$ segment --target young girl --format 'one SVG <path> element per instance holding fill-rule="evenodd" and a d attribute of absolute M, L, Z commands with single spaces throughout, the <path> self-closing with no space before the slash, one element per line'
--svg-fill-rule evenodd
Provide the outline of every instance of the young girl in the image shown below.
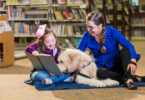
<path fill-rule="evenodd" d="M 45 27 L 46 29 L 46 24 L 44 25 L 40 25 L 36 33 L 37 35 L 38 41 L 33 43 L 30 45 L 26 47 L 26 51 L 30 53 L 35 56 L 37 56 L 39 53 L 48 54 L 52 56 L 56 62 L 57 63 L 58 63 L 57 59 L 60 53 L 61 52 L 59 46 L 58 48 L 58 43 L 56 39 L 56 36 L 52 30 L 46 30 Z M 68 75 L 54 76 L 53 74 L 49 73 L 49 74 L 45 71 L 41 71 L 37 70 L 34 68 L 32 68 L 32 72 L 30 76 L 31 80 L 34 82 L 38 81 L 43 83 L 50 84 L 62 81 L 69 77 L 71 75 L 67 74 Z"/>

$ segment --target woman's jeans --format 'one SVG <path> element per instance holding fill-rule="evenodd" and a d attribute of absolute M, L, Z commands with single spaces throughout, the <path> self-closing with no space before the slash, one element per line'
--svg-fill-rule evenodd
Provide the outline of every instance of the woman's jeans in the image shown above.
<path fill-rule="evenodd" d="M 66 74 L 58 76 L 53 76 L 49 75 L 46 71 L 35 71 L 31 73 L 30 77 L 33 82 L 40 82 L 44 79 L 49 78 L 53 80 L 53 84 L 54 83 L 62 82 L 69 77 L 70 77 L 70 74 Z"/>

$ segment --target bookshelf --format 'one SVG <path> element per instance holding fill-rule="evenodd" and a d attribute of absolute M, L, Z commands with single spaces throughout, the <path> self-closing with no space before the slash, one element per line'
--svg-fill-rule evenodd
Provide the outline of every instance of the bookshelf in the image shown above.
<path fill-rule="evenodd" d="M 0 18 L 0 68 L 3 67 L 10 66 L 8 65 L 13 65 L 14 63 L 14 41 L 13 32 L 9 29 L 7 25 L 8 25 L 8 21 L 6 17 L 7 16 L 1 15 Z"/>
<path fill-rule="evenodd" d="M 44 1 L 38 0 L 8 0 L 6 1 L 7 13 L 8 19 L 11 26 L 13 30 L 14 34 L 16 47 L 18 46 L 31 44 L 28 41 L 33 42 L 34 39 L 36 39 L 36 35 L 35 35 L 37 28 L 39 24 L 46 24 L 46 22 L 50 29 L 52 29 L 60 41 L 60 42 L 66 39 L 68 39 L 72 43 L 73 47 L 76 47 L 75 40 L 75 38 L 79 39 L 86 30 L 85 23 L 85 19 L 87 15 L 88 11 L 88 0 L 42 0 Z M 68 42 L 65 42 L 65 44 L 60 44 L 63 45 L 69 45 Z"/>
<path fill-rule="evenodd" d="M 131 19 L 132 25 L 131 23 L 132 31 L 132 39 L 137 40 L 145 40 L 145 4 L 144 0 L 141 0 L 137 1 L 133 3 L 132 4 L 132 14 Z"/>
<path fill-rule="evenodd" d="M 137 13 L 133 13 L 132 16 L 132 26 L 131 24 L 132 30 L 132 38 L 134 39 L 141 40 L 145 40 L 145 12 L 135 12 Z"/>
<path fill-rule="evenodd" d="M 127 36 L 130 41 L 131 39 L 131 22 L 130 5 L 129 0 L 118 0 L 120 1 L 116 0 L 103 0 L 103 12 L 105 17 L 106 15 L 105 23 L 106 21 L 106 24 L 118 29 L 126 38 Z"/>

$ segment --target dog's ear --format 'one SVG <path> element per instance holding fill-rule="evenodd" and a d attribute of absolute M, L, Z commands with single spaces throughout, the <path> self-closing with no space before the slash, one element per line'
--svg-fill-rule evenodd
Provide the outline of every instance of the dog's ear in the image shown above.
<path fill-rule="evenodd" d="M 71 61 L 77 59 L 78 58 L 78 54 L 72 53 L 68 55 Z"/>
<path fill-rule="evenodd" d="M 70 53 L 72 54 L 68 54 L 69 60 L 69 65 L 70 63 L 68 70 L 70 72 L 74 72 L 78 67 L 78 66 L 80 59 L 80 55 L 76 53 Z"/>

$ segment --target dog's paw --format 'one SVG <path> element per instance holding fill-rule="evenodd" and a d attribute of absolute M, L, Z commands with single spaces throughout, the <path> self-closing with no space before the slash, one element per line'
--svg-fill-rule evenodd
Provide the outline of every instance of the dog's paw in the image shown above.
<path fill-rule="evenodd" d="M 102 87 L 106 87 L 106 84 L 103 82 L 99 80 L 95 80 L 95 79 L 88 84 L 91 86 Z"/>
<path fill-rule="evenodd" d="M 107 87 L 105 86 L 107 85 L 102 82 L 96 82 L 95 86 L 98 87 Z"/>
<path fill-rule="evenodd" d="M 115 80 L 110 79 L 106 79 L 102 81 L 107 85 L 105 86 L 114 86 L 119 85 L 119 82 Z"/>

